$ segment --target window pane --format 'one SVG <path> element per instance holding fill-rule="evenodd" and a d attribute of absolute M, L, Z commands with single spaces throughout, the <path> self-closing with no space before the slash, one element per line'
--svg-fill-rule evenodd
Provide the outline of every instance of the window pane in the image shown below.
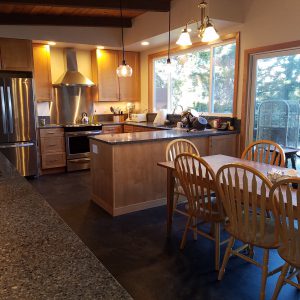
<path fill-rule="evenodd" d="M 213 57 L 213 66 L 212 99 L 212 112 L 217 113 L 232 113 L 233 111 L 234 82 L 235 72 L 235 58 L 236 44 L 228 44 L 226 45 L 222 45 L 214 48 Z"/>
<path fill-rule="evenodd" d="M 298 147 L 299 131 L 299 112 L 300 90 L 300 54 L 292 54 L 294 55 L 276 56 L 257 60 L 255 84 L 255 106 L 254 139 L 269 139 L 287 147 Z"/>
<path fill-rule="evenodd" d="M 171 73 L 166 66 L 166 58 L 158 59 L 154 61 L 154 108 L 157 110 L 165 107 L 170 112 L 180 105 L 185 109 L 193 108 L 199 112 L 209 112 L 232 113 L 235 63 L 235 43 L 225 45 L 200 49 L 190 52 L 178 54 L 171 57 Z M 213 68 L 211 64 L 211 56 L 213 59 Z M 211 77 L 214 77 L 214 83 L 211 82 Z M 214 76 L 210 75 L 214 68 Z M 210 103 L 213 95 L 214 103 Z M 211 86 L 214 90 L 211 94 Z"/>
<path fill-rule="evenodd" d="M 157 112 L 160 109 L 168 109 L 168 90 L 169 74 L 166 68 L 166 58 L 161 58 L 163 59 L 155 60 L 154 63 L 154 107 Z"/>

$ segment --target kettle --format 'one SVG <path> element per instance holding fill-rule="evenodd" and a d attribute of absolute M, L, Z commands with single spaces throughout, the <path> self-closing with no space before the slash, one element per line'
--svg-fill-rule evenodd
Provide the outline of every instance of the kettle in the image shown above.
<path fill-rule="evenodd" d="M 83 112 L 82 115 L 81 123 L 84 124 L 88 124 L 89 122 L 88 114 L 85 112 Z"/>

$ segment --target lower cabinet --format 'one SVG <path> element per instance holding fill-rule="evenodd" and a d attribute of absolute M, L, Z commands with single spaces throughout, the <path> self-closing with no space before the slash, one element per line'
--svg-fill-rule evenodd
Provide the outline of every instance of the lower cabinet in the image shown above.
<path fill-rule="evenodd" d="M 146 127 L 142 126 L 134 125 L 124 125 L 124 133 L 139 132 L 156 131 L 160 129 Z"/>
<path fill-rule="evenodd" d="M 41 162 L 41 166 L 42 170 L 45 170 L 66 167 L 66 156 L 65 143 L 64 132 L 63 128 L 54 128 L 52 129 L 46 128 L 44 129 L 40 129 L 40 144 Z"/>
<path fill-rule="evenodd" d="M 123 133 L 123 125 L 103 125 L 102 132 L 104 134 Z"/>

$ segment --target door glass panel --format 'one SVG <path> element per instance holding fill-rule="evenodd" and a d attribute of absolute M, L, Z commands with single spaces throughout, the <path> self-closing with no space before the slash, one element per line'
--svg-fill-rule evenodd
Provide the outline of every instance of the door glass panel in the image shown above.
<path fill-rule="evenodd" d="M 68 141 L 69 143 L 69 154 L 77 154 L 86 153 L 90 152 L 89 144 L 89 140 L 88 136 L 77 136 L 75 137 L 69 137 Z"/>
<path fill-rule="evenodd" d="M 300 90 L 300 50 L 293 50 L 293 51 L 269 54 L 264 57 L 257 57 L 254 61 L 254 85 L 252 91 L 254 95 L 254 127 L 253 134 L 254 140 L 268 139 L 276 142 L 285 147 L 289 147 L 298 148 L 299 142 L 299 112 Z"/>

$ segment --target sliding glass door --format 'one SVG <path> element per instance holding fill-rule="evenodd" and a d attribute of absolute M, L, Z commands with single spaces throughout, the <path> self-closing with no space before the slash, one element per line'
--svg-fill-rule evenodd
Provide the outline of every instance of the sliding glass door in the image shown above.
<path fill-rule="evenodd" d="M 296 148 L 300 147 L 299 138 L 299 118 L 300 112 L 299 108 L 300 98 L 300 49 L 291 49 L 293 50 L 277 51 L 251 56 L 252 67 L 251 74 L 251 81 L 248 99 L 251 99 L 250 112 L 250 123 L 248 135 L 249 141 L 265 139 L 272 140 L 285 147 L 289 147 Z"/>

